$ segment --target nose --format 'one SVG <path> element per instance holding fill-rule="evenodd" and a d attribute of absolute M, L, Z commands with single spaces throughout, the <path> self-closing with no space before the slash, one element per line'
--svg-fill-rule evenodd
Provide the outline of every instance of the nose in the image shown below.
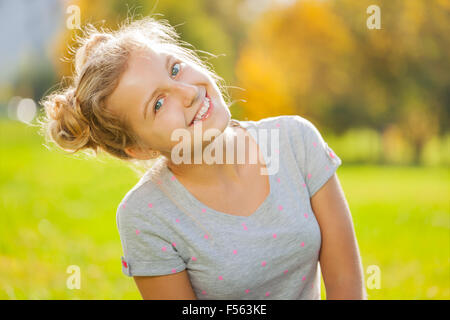
<path fill-rule="evenodd" d="M 179 82 L 176 86 L 178 93 L 179 94 L 184 107 L 188 108 L 193 106 L 196 105 L 201 98 L 201 92 L 202 92 L 200 88 L 194 85 Z"/>

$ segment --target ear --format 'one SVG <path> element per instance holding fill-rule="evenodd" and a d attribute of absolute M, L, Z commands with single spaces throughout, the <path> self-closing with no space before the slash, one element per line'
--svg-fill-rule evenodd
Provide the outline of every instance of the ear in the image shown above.
<path fill-rule="evenodd" d="M 144 149 L 136 147 L 126 147 L 124 150 L 127 154 L 133 158 L 141 160 L 147 160 L 155 158 L 155 151 L 150 149 Z"/>

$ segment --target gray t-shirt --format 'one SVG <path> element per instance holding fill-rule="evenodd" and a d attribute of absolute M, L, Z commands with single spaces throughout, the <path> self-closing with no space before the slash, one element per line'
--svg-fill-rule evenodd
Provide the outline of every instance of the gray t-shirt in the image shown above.
<path fill-rule="evenodd" d="M 124 254 L 122 258 L 122 272 L 128 276 L 147 276 L 166 275 L 187 269 L 193 289 L 198 299 L 229 300 L 259 299 L 282 300 L 307 299 L 320 299 L 320 266 L 318 261 L 321 244 L 321 232 L 310 203 L 310 199 L 334 173 L 341 164 L 341 160 L 328 146 L 315 126 L 309 121 L 297 115 L 289 115 L 266 118 L 258 121 L 238 121 L 252 135 L 261 150 L 270 144 L 270 130 L 277 130 L 279 138 L 277 148 L 267 147 L 264 156 L 266 167 L 275 162 L 273 156 L 278 154 L 278 163 L 272 167 L 278 170 L 269 174 L 270 193 L 256 211 L 247 217 L 228 214 L 211 209 L 195 198 L 173 175 L 163 160 L 156 163 L 124 197 L 117 210 L 117 223 Z M 258 139 L 261 129 L 266 129 L 266 139 Z"/>

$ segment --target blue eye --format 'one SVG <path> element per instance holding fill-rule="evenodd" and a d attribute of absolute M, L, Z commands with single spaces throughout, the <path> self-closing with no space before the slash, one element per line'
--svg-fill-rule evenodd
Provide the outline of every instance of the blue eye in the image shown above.
<path fill-rule="evenodd" d="M 161 103 L 159 107 L 158 106 L 158 102 L 164 98 L 160 98 L 162 99 L 158 99 L 155 105 L 155 109 L 154 107 L 155 112 L 159 110 L 161 107 Z M 179 73 L 179 71 L 180 67 L 177 68 L 178 70 L 175 75 L 173 73 L 173 72 L 175 65 L 178 65 L 176 64 L 180 65 L 180 63 L 175 63 L 172 67 L 172 76 L 175 76 Z"/>
<path fill-rule="evenodd" d="M 160 98 L 162 99 L 158 99 L 155 105 L 155 111 L 158 111 L 161 106 L 159 108 L 158 106 L 158 102 L 164 98 Z"/>
<path fill-rule="evenodd" d="M 180 63 L 175 63 L 174 66 L 178 64 Z M 171 74 L 174 76 L 177 76 L 175 75 Z M 179 70 L 177 73 L 178 75 Z M 180 69 L 179 66 L 178 69 Z M 173 68 L 172 69 L 173 71 Z"/>

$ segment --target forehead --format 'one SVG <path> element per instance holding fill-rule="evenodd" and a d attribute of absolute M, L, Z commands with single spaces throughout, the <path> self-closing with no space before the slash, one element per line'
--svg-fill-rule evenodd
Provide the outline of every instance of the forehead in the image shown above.
<path fill-rule="evenodd" d="M 167 72 L 166 67 L 166 59 L 173 57 L 177 59 L 178 55 L 166 49 L 160 48 L 139 48 L 130 52 L 130 55 L 127 61 L 127 65 L 122 75 L 118 86 L 123 87 L 135 86 L 142 82 L 144 79 L 147 84 L 155 82 L 157 78 L 163 75 Z"/>
<path fill-rule="evenodd" d="M 126 80 L 130 74 L 139 73 L 139 71 L 146 72 L 150 70 L 157 72 L 160 68 L 160 66 L 165 60 L 167 53 L 163 51 L 158 51 L 154 49 L 149 49 L 139 49 L 131 51 L 127 61 L 127 66 L 121 80 Z"/>
<path fill-rule="evenodd" d="M 107 105 L 113 110 L 120 112 L 120 109 L 125 108 L 130 109 L 130 105 L 138 105 L 141 101 L 142 95 L 148 92 L 148 88 L 156 86 L 157 80 L 165 71 L 165 64 L 166 56 L 171 54 L 166 51 L 150 49 L 137 49 L 130 52 L 126 67 L 116 87 L 112 93 L 107 99 Z"/>

